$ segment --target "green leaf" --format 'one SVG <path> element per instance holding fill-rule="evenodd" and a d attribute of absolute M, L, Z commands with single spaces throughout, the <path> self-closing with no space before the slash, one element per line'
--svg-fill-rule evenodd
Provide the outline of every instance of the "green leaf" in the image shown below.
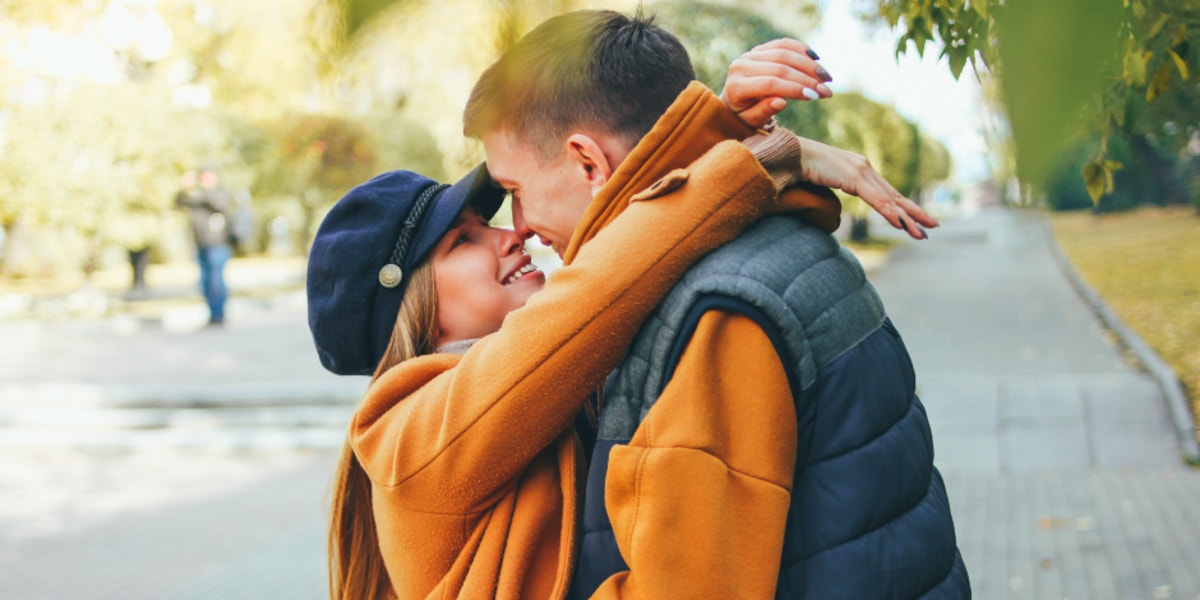
<path fill-rule="evenodd" d="M 988 8 L 989 0 L 971 0 L 971 6 L 980 17 L 984 19 L 988 19 Z"/>
<path fill-rule="evenodd" d="M 1119 111 L 1117 107 L 1109 107 L 1108 116 L 1104 125 L 1106 127 L 1114 123 L 1118 128 L 1123 127 L 1126 119 L 1126 114 L 1128 109 L 1127 105 L 1120 107 L 1123 108 Z"/>
<path fill-rule="evenodd" d="M 1094 202 L 1098 202 L 1101 197 L 1107 194 L 1111 194 L 1114 188 L 1114 172 L 1124 167 L 1120 162 L 1099 158 L 1085 164 L 1082 169 L 1082 173 L 1089 195 Z"/>
<path fill-rule="evenodd" d="M 1104 195 L 1107 183 L 1107 178 L 1102 165 L 1094 161 L 1084 165 L 1081 172 L 1086 186 L 1087 191 L 1094 203 L 1098 202 L 1100 198 Z"/>
<path fill-rule="evenodd" d="M 1144 52 L 1134 47 L 1134 40 L 1130 38 L 1127 45 L 1124 64 L 1124 79 L 1127 85 L 1137 88 L 1140 88 L 1146 84 L 1146 62 L 1148 58 Z"/>
<path fill-rule="evenodd" d="M 1013 140 L 1016 147 L 1016 169 L 1021 179 L 1034 185 L 1044 182 L 1081 126 L 1081 120 L 1092 118 L 1093 105 L 1113 82 L 1111 76 L 1120 74 L 1119 65 L 1113 62 L 1125 46 L 1120 30 L 1127 14 L 1118 2 L 1072 2 L 1052 0 L 1006 0 L 1002 8 L 994 11 L 999 61 L 1002 67 L 1001 96 L 1008 110 Z M 1052 27 L 1048 24 L 1071 24 Z"/>
<path fill-rule="evenodd" d="M 911 24 L 919 17 L 922 10 L 922 5 L 918 2 L 913 2 L 908 5 L 908 8 L 905 12 L 905 19 Z"/>
<path fill-rule="evenodd" d="M 1169 20 L 1169 15 L 1163 13 L 1156 21 L 1149 31 L 1146 37 L 1151 38 L 1156 37 L 1163 29 Z"/>
<path fill-rule="evenodd" d="M 1169 64 L 1165 61 L 1161 61 L 1154 77 L 1147 89 L 1146 96 L 1147 102 L 1153 102 L 1164 92 L 1169 88 L 1171 79 L 1171 72 Z"/>
<path fill-rule="evenodd" d="M 951 71 L 955 79 L 959 78 L 970 52 L 968 47 L 964 45 L 965 46 L 947 47 L 944 52 L 948 55 Z"/>
<path fill-rule="evenodd" d="M 928 22 L 924 17 L 919 17 L 910 21 L 910 35 L 915 43 L 919 56 L 923 57 L 923 52 L 927 43 L 931 38 L 931 30 Z"/>
<path fill-rule="evenodd" d="M 355 38 L 367 25 L 386 12 L 411 1 L 412 0 L 327 0 L 335 6 L 340 18 L 342 28 L 341 35 L 347 40 Z"/>
<path fill-rule="evenodd" d="M 1183 80 L 1187 80 L 1189 77 L 1188 68 L 1186 62 L 1173 50 L 1167 50 L 1168 54 L 1172 59 Z"/>

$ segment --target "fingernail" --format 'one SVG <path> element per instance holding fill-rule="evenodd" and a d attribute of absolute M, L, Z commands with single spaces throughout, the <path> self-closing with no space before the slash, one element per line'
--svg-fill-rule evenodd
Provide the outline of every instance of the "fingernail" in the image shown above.
<path fill-rule="evenodd" d="M 919 225 L 917 226 L 922 235 L 922 239 L 927 240 L 929 239 L 929 235 L 926 229 Z"/>
<path fill-rule="evenodd" d="M 817 65 L 816 69 L 816 73 L 819 78 L 824 82 L 831 82 L 833 79 L 831 75 L 821 65 Z"/>
<path fill-rule="evenodd" d="M 803 88 L 803 95 L 810 100 L 816 100 L 820 98 L 820 94 L 816 91 L 810 88 Z"/>
<path fill-rule="evenodd" d="M 833 94 L 832 90 L 823 84 L 818 84 L 816 87 L 816 91 L 823 97 L 831 97 Z"/>
<path fill-rule="evenodd" d="M 818 54 L 811 49 L 807 49 L 806 52 L 807 55 L 814 60 L 820 60 L 820 58 Z"/>

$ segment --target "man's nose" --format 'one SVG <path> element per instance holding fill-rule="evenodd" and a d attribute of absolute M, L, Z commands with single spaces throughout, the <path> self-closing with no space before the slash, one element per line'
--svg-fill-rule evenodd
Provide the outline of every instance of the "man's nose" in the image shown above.
<path fill-rule="evenodd" d="M 523 217 L 523 212 L 519 202 L 514 199 L 512 203 L 512 209 L 514 232 L 522 240 L 527 240 L 532 238 L 535 234 Z"/>

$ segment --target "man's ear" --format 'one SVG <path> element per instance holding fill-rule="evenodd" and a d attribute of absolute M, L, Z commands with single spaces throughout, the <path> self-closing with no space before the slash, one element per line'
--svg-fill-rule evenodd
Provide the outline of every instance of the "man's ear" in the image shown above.
<path fill-rule="evenodd" d="M 566 139 L 566 148 L 568 159 L 581 170 L 594 195 L 608 180 L 612 176 L 613 166 L 601 145 L 595 138 L 583 133 L 573 133 Z"/>

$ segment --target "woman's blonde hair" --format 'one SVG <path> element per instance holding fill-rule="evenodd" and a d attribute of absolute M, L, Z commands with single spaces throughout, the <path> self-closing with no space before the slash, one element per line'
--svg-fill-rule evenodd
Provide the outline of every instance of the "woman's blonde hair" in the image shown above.
<path fill-rule="evenodd" d="M 383 562 L 372 507 L 370 479 L 359 463 L 348 438 L 343 447 L 333 482 L 331 509 L 332 516 L 328 541 L 330 597 L 334 600 L 370 600 L 393 597 L 392 587 Z M 389 343 L 372 377 L 372 383 L 389 369 L 406 360 L 431 352 L 436 339 L 436 290 L 432 260 L 428 260 L 413 271 L 402 301 Z"/>

